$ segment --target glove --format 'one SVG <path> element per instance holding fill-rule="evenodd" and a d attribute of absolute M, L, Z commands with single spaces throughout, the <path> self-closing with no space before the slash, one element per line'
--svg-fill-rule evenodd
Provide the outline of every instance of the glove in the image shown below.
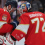
<path fill-rule="evenodd" d="M 3 40 L 4 36 L 0 35 L 0 44 L 3 44 Z"/>
<path fill-rule="evenodd" d="M 17 23 L 13 21 L 14 22 L 9 23 L 12 24 L 14 26 L 13 30 L 17 27 Z"/>
<path fill-rule="evenodd" d="M 4 41 L 3 45 L 13 45 L 14 42 L 11 38 L 10 33 L 8 33 L 7 33 L 5 38 L 4 36 L 4 40 L 3 43 Z"/>

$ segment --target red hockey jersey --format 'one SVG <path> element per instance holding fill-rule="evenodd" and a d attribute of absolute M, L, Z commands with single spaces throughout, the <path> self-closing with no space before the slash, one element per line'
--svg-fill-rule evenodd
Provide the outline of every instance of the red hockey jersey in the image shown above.
<path fill-rule="evenodd" d="M 45 15 L 43 13 L 39 12 L 30 12 L 28 13 L 22 14 L 21 18 L 21 22 L 17 27 L 12 33 L 11 35 L 19 41 L 20 40 L 24 37 L 25 37 L 25 44 L 30 45 L 45 45 Z"/>
<path fill-rule="evenodd" d="M 0 23 L 10 23 L 11 19 L 9 12 L 6 11 L 0 8 Z"/>
<path fill-rule="evenodd" d="M 11 18 L 9 13 L 3 9 L 1 7 L 0 10 L 0 34 L 5 33 L 7 32 L 5 31 L 10 32 L 11 30 L 10 31 L 11 27 L 13 27 L 13 26 L 9 24 L 7 24 L 11 22 Z M 10 29 L 9 28 L 10 26 Z"/>

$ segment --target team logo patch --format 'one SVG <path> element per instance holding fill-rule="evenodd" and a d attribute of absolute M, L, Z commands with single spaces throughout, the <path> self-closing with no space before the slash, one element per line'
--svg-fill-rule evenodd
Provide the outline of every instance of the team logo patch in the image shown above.
<path fill-rule="evenodd" d="M 2 20 L 6 20 L 5 21 L 7 20 L 7 16 L 8 15 L 4 14 L 3 13 Z"/>

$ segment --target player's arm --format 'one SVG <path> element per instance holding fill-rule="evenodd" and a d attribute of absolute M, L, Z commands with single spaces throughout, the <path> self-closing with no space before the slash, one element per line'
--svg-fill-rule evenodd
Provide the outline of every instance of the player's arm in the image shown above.
<path fill-rule="evenodd" d="M 0 33 L 4 33 L 11 32 L 13 30 L 14 26 L 10 24 L 4 24 L 0 30 Z"/>
<path fill-rule="evenodd" d="M 22 15 L 21 18 L 21 22 L 12 33 L 11 36 L 14 41 L 15 39 L 19 41 L 20 40 L 24 37 L 25 37 L 25 36 L 27 33 L 27 31 L 29 27 L 29 17 L 25 15 Z"/>

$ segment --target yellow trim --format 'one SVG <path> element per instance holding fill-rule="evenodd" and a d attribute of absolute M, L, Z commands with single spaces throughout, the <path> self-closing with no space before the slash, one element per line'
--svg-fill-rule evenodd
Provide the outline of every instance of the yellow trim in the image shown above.
<path fill-rule="evenodd" d="M 21 25 L 30 25 L 28 24 L 18 24 Z"/>
<path fill-rule="evenodd" d="M 3 25 L 0 27 L 0 29 L 1 29 Z"/>
<path fill-rule="evenodd" d="M 0 21 L 1 22 L 5 22 L 8 23 L 6 21 Z"/>
<path fill-rule="evenodd" d="M 25 32 L 19 29 L 15 29 L 18 30 L 19 30 L 25 33 L 26 34 Z"/>
<path fill-rule="evenodd" d="M 1 22 L 5 22 L 8 23 L 6 21 L 0 21 Z M 0 25 L 0 29 L 1 29 L 3 25 L 1 27 Z"/>

